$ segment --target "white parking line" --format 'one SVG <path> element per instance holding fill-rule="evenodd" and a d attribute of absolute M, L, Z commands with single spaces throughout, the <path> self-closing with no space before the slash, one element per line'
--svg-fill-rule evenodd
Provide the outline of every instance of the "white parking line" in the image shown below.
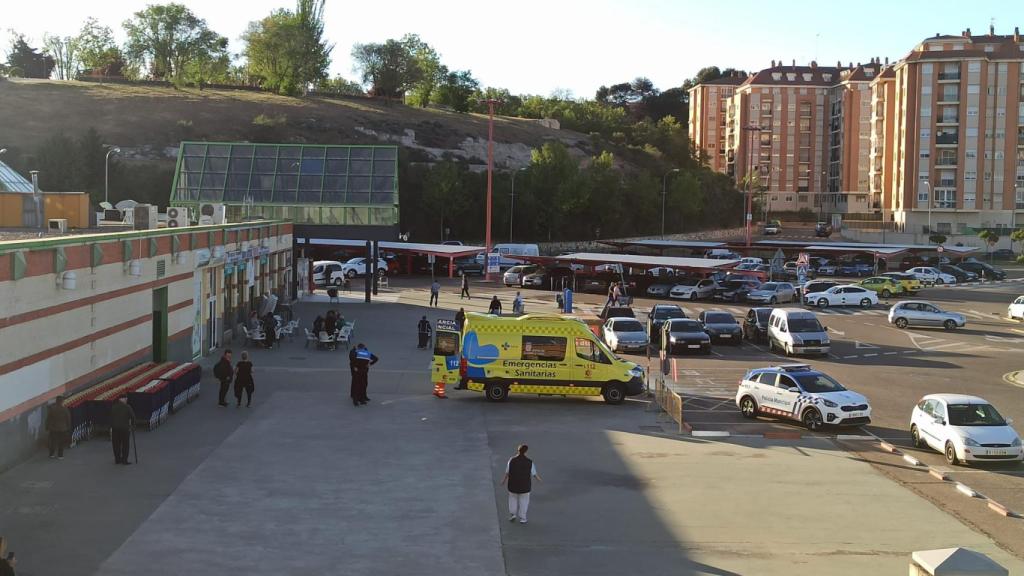
<path fill-rule="evenodd" d="M 866 357 L 873 357 L 878 356 L 878 353 L 867 353 L 862 356 Z"/>
<path fill-rule="evenodd" d="M 884 355 L 896 355 L 899 353 L 895 351 L 892 352 L 885 352 Z"/>
<path fill-rule="evenodd" d="M 845 359 L 853 359 L 858 357 L 858 355 L 848 355 L 843 357 Z"/>

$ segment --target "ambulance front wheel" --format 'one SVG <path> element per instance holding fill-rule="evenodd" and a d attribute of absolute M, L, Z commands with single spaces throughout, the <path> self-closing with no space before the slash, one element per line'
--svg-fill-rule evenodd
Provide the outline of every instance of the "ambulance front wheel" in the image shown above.
<path fill-rule="evenodd" d="M 488 400 L 496 402 L 500 402 L 505 401 L 508 397 L 508 390 L 507 386 L 500 384 L 491 384 L 486 387 L 485 393 Z"/>
<path fill-rule="evenodd" d="M 608 384 L 604 389 L 603 394 L 604 400 L 609 404 L 619 404 L 623 402 L 626 396 L 625 386 L 622 383 Z"/>

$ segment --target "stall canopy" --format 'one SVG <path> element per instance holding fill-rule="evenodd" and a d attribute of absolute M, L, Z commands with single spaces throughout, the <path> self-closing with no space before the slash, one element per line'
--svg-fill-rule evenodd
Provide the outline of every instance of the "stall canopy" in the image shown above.
<path fill-rule="evenodd" d="M 380 249 L 399 253 L 431 255 L 440 257 L 455 258 L 483 253 L 486 248 L 479 246 L 437 244 L 380 241 L 378 245 Z M 335 246 L 356 249 L 365 247 L 367 241 L 359 240 L 302 238 L 297 238 L 295 244 L 313 246 Z"/>

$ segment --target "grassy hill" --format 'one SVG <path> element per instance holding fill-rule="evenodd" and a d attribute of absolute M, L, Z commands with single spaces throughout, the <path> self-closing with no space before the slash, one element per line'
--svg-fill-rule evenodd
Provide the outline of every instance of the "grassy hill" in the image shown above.
<path fill-rule="evenodd" d="M 278 141 L 294 143 L 370 144 L 390 141 L 400 143 L 413 153 L 412 159 L 427 160 L 449 154 L 471 162 L 482 161 L 487 133 L 487 116 L 385 104 L 366 99 L 291 98 L 267 93 L 236 90 L 177 90 L 166 87 L 39 80 L 0 80 L 0 147 L 14 148 L 25 155 L 55 132 L 75 133 L 94 126 L 108 142 L 121 146 L 127 159 L 170 160 L 166 150 L 185 139 L 233 141 Z M 576 133 L 548 128 L 528 119 L 497 118 L 495 124 L 496 158 L 497 164 L 522 165 L 529 160 L 529 150 L 549 140 L 559 140 L 581 153 L 587 153 L 589 137 Z"/>

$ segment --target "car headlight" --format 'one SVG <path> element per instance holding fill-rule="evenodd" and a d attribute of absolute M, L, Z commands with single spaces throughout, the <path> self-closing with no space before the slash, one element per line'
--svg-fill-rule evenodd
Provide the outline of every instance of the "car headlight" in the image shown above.
<path fill-rule="evenodd" d="M 1011 446 L 1014 447 L 1020 447 L 1022 443 L 1021 439 L 1022 438 L 1018 437 L 1011 442 Z"/>
<path fill-rule="evenodd" d="M 831 408 L 835 408 L 839 406 L 838 405 L 837 403 L 830 400 L 825 399 L 824 401 L 823 399 L 823 404 L 827 407 Z"/>
<path fill-rule="evenodd" d="M 963 441 L 966 446 L 971 446 L 976 447 L 980 446 L 980 444 L 971 438 L 967 436 L 963 436 Z"/>
<path fill-rule="evenodd" d="M 644 375 L 643 369 L 639 367 L 634 367 L 629 370 L 628 375 L 634 377 L 642 378 Z"/>
<path fill-rule="evenodd" d="M 669 342 L 675 343 L 677 340 L 675 336 L 670 336 L 669 340 L 671 341 Z"/>

